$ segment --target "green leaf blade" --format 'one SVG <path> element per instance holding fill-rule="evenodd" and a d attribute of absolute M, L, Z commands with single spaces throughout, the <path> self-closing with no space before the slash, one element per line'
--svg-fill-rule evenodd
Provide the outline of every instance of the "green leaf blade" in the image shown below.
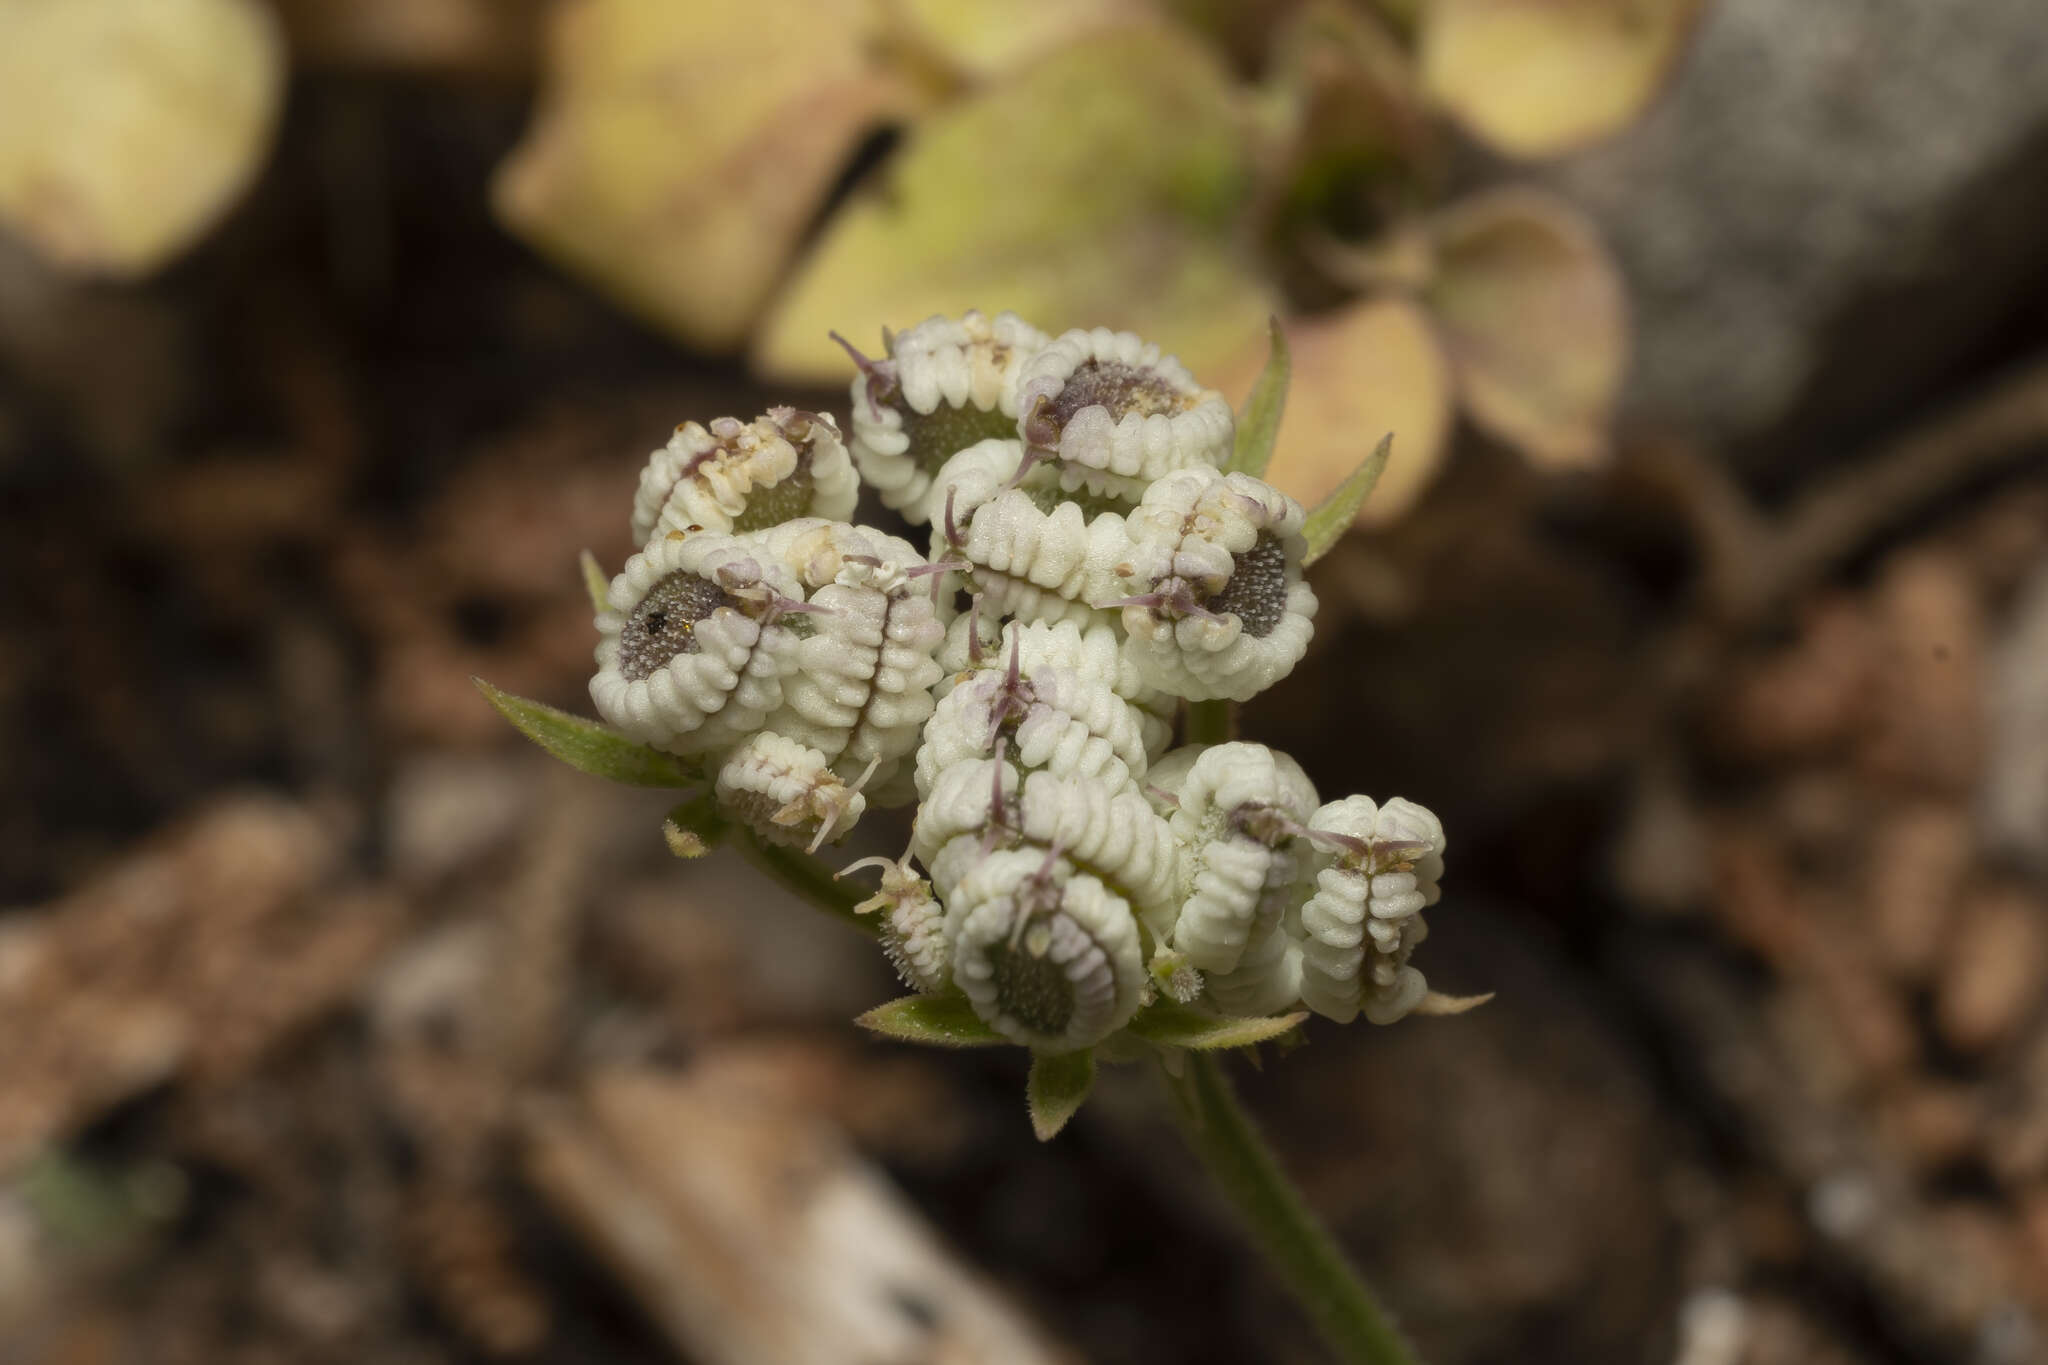
<path fill-rule="evenodd" d="M 1008 1043 L 975 1014 L 968 999 L 955 993 L 939 995 L 915 995 L 900 998 L 870 1010 L 856 1018 L 856 1024 L 891 1040 L 934 1046 L 958 1048 L 1000 1045 Z"/>
<path fill-rule="evenodd" d="M 1390 432 L 1344 481 L 1307 515 L 1304 525 L 1304 534 L 1309 544 L 1303 564 L 1313 564 L 1329 551 L 1349 528 L 1384 471 L 1390 455 L 1393 437 Z"/>
<path fill-rule="evenodd" d="M 1292 370 L 1291 354 L 1278 316 L 1269 319 L 1270 352 L 1267 363 L 1254 385 L 1238 418 L 1232 454 L 1224 467 L 1226 472 L 1241 472 L 1263 478 L 1272 457 L 1284 411 Z"/>
<path fill-rule="evenodd" d="M 1240 1017 L 1216 1016 L 1162 999 L 1138 1014 L 1128 1026 L 1133 1033 L 1155 1044 L 1204 1051 L 1247 1047 L 1277 1039 L 1295 1030 L 1307 1017 L 1306 1011 L 1271 1017 Z"/>
<path fill-rule="evenodd" d="M 1034 1133 L 1040 1141 L 1049 1141 L 1061 1131 L 1086 1100 L 1095 1079 L 1095 1059 L 1091 1049 L 1068 1053 L 1035 1055 L 1027 1084 L 1027 1097 Z"/>
<path fill-rule="evenodd" d="M 609 582 L 594 554 L 587 549 L 580 552 L 579 565 L 585 587 L 594 612 L 601 615 L 611 609 L 609 597 Z"/>
<path fill-rule="evenodd" d="M 504 691 L 479 678 L 471 679 L 496 711 L 537 746 L 580 771 L 630 785 L 663 788 L 688 787 L 702 780 L 702 773 L 685 760 L 641 744 L 600 723 Z"/>

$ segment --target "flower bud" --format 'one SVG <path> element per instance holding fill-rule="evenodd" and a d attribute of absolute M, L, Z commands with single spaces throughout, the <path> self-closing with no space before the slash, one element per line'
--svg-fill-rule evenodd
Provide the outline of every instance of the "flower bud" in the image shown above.
<path fill-rule="evenodd" d="M 784 736 L 766 731 L 753 735 L 732 751 L 719 771 L 715 784 L 720 808 L 768 841 L 810 849 L 846 836 L 865 809 L 865 798 L 831 770 L 823 754 Z"/>
<path fill-rule="evenodd" d="M 784 683 L 784 700 L 767 725 L 823 753 L 841 777 L 861 783 L 875 804 L 898 804 L 911 798 L 907 782 L 893 781 L 917 746 L 934 704 L 932 689 L 943 674 L 934 654 L 945 634 L 923 579 L 911 575 L 925 563 L 908 543 L 878 531 L 817 518 L 801 518 L 757 534 L 762 549 L 792 573 L 809 598 L 808 631 L 795 647 L 794 668 Z"/>
<path fill-rule="evenodd" d="M 1230 455 L 1234 431 L 1233 413 L 1220 393 L 1201 387 L 1180 363 L 1134 335 L 1099 329 L 1069 331 L 1033 355 L 1020 377 L 1020 433 L 1030 446 L 1050 452 L 1062 463 L 1140 480 L 1155 479 L 1174 470 L 1196 466 L 1219 467 Z"/>
<path fill-rule="evenodd" d="M 1017 377 L 1024 363 L 1046 343 L 1045 335 L 1007 311 L 990 320 L 975 310 L 956 320 L 937 316 L 891 339 L 885 360 L 864 361 L 852 385 L 852 457 L 863 480 L 878 490 L 883 502 L 917 525 L 937 514 L 929 505 L 934 476 L 952 455 L 984 439 L 1015 437 L 1018 408 Z"/>
<path fill-rule="evenodd" d="M 1424 808 L 1398 797 L 1381 806 L 1360 795 L 1323 806 L 1310 820 L 1325 864 L 1317 876 L 1315 893 L 1301 906 L 1299 919 L 1303 937 L 1302 1000 L 1310 1009 L 1344 1023 L 1362 1010 L 1373 1023 L 1390 1023 L 1406 1015 L 1428 992 L 1424 975 L 1407 964 L 1410 954 L 1427 932 L 1418 912 L 1439 898 L 1445 842 L 1440 822 Z"/>
<path fill-rule="evenodd" d="M 1022 849 L 992 852 L 968 874 L 950 898 L 946 932 L 953 949 L 953 977 L 982 1019 L 1007 1037 L 1042 1052 L 1064 1052 L 1092 1046 L 1125 1025 L 1144 999 L 1145 972 L 1131 907 L 1099 879 L 1058 856 Z"/>
<path fill-rule="evenodd" d="M 781 406 L 747 424 L 722 416 L 706 427 L 690 421 L 678 426 L 666 447 L 653 453 L 641 476 L 632 523 L 636 543 L 643 544 L 662 531 L 745 532 L 764 528 L 799 516 L 850 517 L 858 499 L 858 481 L 833 417 Z"/>
<path fill-rule="evenodd" d="M 1174 931 L 1173 946 L 1205 973 L 1228 973 L 1237 966 L 1249 942 L 1274 932 L 1293 899 L 1303 863 L 1297 837 L 1317 809 L 1318 799 L 1313 785 L 1292 758 L 1261 745 L 1233 742 L 1203 749 L 1180 781 L 1170 826 L 1182 851 L 1184 898 Z"/>
<path fill-rule="evenodd" d="M 597 672 L 590 684 L 592 699 L 603 718 L 630 736 L 655 747 L 682 754 L 720 751 L 755 731 L 782 700 L 783 679 L 793 666 L 798 637 L 786 613 L 804 604 L 801 589 L 785 568 L 733 537 L 707 532 L 685 537 L 658 537 L 627 563 L 608 589 L 609 610 L 598 614 Z"/>
<path fill-rule="evenodd" d="M 997 616 L 1052 623 L 1067 620 L 1083 626 L 1099 616 L 1092 604 L 1114 589 L 1113 567 L 1123 555 L 1126 543 L 1121 516 L 1109 511 L 1090 518 L 1079 504 L 1017 483 L 1025 454 L 1016 440 L 988 440 L 962 451 L 949 460 L 938 478 L 943 497 L 935 495 L 933 555 L 957 563 L 964 586 L 981 599 L 983 611 Z"/>
<path fill-rule="evenodd" d="M 1198 469 L 1174 473 L 1154 483 L 1125 526 L 1132 545 L 1116 568 L 1129 656 L 1148 684 L 1193 700 L 1247 700 L 1289 673 L 1306 652 L 1317 600 L 1302 577 L 1304 512 L 1292 499 L 1249 475 Z"/>

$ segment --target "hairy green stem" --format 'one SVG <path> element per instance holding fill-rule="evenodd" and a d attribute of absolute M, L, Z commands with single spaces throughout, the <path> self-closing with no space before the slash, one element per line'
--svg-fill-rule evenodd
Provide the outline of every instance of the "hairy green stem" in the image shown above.
<path fill-rule="evenodd" d="M 831 870 L 815 857 L 794 849 L 764 841 L 742 826 L 733 827 L 729 836 L 730 843 L 754 866 L 801 899 L 871 938 L 880 931 L 875 916 L 858 914 L 853 907 L 866 898 L 856 884 L 836 880 Z"/>
<path fill-rule="evenodd" d="M 1234 704 L 1226 700 L 1189 702 L 1186 715 L 1185 742 L 1192 744 L 1218 744 L 1228 742 L 1236 738 L 1236 720 Z"/>
<path fill-rule="evenodd" d="M 1167 1075 L 1182 1133 L 1236 1209 L 1272 1269 L 1314 1321 L 1339 1358 L 1349 1365 L 1420 1365 L 1420 1359 L 1324 1227 L 1309 1210 L 1239 1102 L 1216 1054 L 1188 1051 L 1179 1076 Z"/>

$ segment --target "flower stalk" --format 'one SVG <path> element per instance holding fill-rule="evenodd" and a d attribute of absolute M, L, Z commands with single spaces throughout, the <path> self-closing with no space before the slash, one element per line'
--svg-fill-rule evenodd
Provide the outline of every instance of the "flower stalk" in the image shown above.
<path fill-rule="evenodd" d="M 1241 1104 L 1215 1052 L 1187 1052 L 1177 1075 L 1162 1066 L 1181 1132 L 1233 1206 L 1271 1268 L 1315 1324 L 1338 1358 L 1350 1365 L 1421 1365 L 1420 1358 L 1330 1235 L 1309 1210 Z"/>
<path fill-rule="evenodd" d="M 797 849 L 771 843 L 743 826 L 734 826 L 727 835 L 731 844 L 756 868 L 802 900 L 872 939 L 880 930 L 874 917 L 860 914 L 855 907 L 864 898 L 856 885 L 838 880 L 823 862 Z"/>

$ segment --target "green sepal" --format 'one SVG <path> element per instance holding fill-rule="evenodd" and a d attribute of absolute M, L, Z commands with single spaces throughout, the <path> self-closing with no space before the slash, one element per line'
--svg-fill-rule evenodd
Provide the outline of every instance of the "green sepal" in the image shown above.
<path fill-rule="evenodd" d="M 1001 1045 L 1009 1042 L 980 1019 L 964 995 L 954 992 L 942 994 L 906 996 L 879 1006 L 857 1017 L 855 1023 L 873 1032 L 897 1041 L 956 1048 Z"/>
<path fill-rule="evenodd" d="M 1064 1127 L 1086 1100 L 1095 1079 L 1095 1061 L 1092 1049 L 1074 1052 L 1035 1055 L 1027 1084 L 1027 1100 L 1034 1132 L 1040 1141 L 1049 1141 Z"/>
<path fill-rule="evenodd" d="M 1253 387 L 1237 420 L 1233 450 L 1224 467 L 1226 472 L 1241 472 L 1257 477 L 1263 477 L 1275 449 L 1291 375 L 1291 356 L 1279 318 L 1269 319 L 1270 337 L 1269 359 Z"/>
<path fill-rule="evenodd" d="M 1328 552 L 1349 528 L 1379 479 L 1389 458 L 1393 438 L 1390 432 L 1344 481 L 1307 514 L 1303 530 L 1308 546 L 1303 564 L 1312 564 Z"/>
<path fill-rule="evenodd" d="M 1292 1032 L 1307 1016 L 1306 1011 L 1271 1017 L 1237 1017 L 1217 1016 L 1163 999 L 1141 1011 L 1129 1024 L 1129 1031 L 1150 1042 L 1164 1046 L 1202 1050 L 1240 1048 L 1268 1042 Z"/>
<path fill-rule="evenodd" d="M 609 582 L 594 554 L 586 549 L 580 553 L 579 564 L 585 587 L 594 611 L 599 614 L 610 611 Z"/>
<path fill-rule="evenodd" d="M 492 706 L 530 741 L 578 770 L 629 785 L 673 788 L 691 786 L 702 780 L 702 774 L 686 761 L 639 743 L 600 723 L 504 691 L 475 676 L 471 679 Z"/>

